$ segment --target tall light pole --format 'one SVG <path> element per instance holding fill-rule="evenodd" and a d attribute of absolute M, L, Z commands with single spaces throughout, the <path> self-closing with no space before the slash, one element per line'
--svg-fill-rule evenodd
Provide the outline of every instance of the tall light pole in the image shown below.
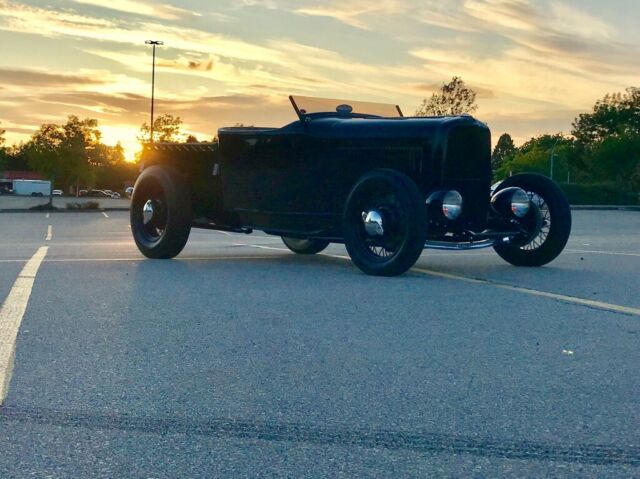
<path fill-rule="evenodd" d="M 152 46 L 153 51 L 152 72 L 152 89 L 151 102 L 150 135 L 150 143 L 153 143 L 154 123 L 154 99 L 155 77 L 155 64 L 156 50 L 156 46 L 160 45 L 164 45 L 164 42 L 155 40 L 148 40 L 144 43 Z"/>
<path fill-rule="evenodd" d="M 555 156 L 555 149 L 557 144 L 561 137 L 557 137 L 552 147 L 550 157 L 550 179 L 553 180 L 554 160 Z"/>

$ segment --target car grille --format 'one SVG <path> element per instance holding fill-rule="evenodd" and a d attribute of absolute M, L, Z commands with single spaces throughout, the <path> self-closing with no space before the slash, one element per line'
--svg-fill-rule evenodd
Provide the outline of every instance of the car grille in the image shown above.
<path fill-rule="evenodd" d="M 462 221 L 471 229 L 483 229 L 486 225 L 489 203 L 489 195 L 491 179 L 491 159 L 490 135 L 489 130 L 475 126 L 461 126 L 455 128 L 450 132 L 444 156 L 442 185 L 448 188 L 455 189 L 463 195 L 463 216 Z"/>

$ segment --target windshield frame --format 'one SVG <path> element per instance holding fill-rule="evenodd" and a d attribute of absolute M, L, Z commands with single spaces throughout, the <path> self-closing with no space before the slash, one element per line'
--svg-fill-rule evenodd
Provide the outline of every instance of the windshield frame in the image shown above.
<path fill-rule="evenodd" d="M 289 99 L 294 109 L 300 120 L 304 120 L 307 118 L 317 116 L 334 116 L 364 118 L 400 118 L 404 117 L 399 105 L 372 102 L 341 100 L 336 99 L 313 97 L 308 97 L 301 95 L 290 95 Z M 312 111 L 310 112 L 303 108 L 304 100 L 332 105 L 334 109 L 328 108 L 325 110 Z M 387 114 L 371 113 L 363 111 L 353 111 L 351 104 L 357 105 L 361 107 L 365 106 L 382 111 Z M 346 107 L 343 112 L 337 109 L 342 106 Z M 388 113 L 395 113 L 393 116 Z"/>

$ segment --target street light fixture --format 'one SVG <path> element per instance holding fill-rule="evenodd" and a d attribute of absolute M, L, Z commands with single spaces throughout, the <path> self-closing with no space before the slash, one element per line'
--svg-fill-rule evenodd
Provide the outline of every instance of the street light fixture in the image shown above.
<path fill-rule="evenodd" d="M 150 143 L 153 143 L 154 123 L 154 99 L 155 77 L 155 68 L 156 46 L 164 45 L 164 42 L 155 40 L 146 40 L 144 44 L 152 45 L 153 50 L 152 73 L 152 85 L 151 108 L 150 131 Z"/>

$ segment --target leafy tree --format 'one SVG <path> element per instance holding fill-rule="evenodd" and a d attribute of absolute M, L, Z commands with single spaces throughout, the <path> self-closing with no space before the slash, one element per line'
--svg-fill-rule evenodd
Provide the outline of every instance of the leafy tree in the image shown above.
<path fill-rule="evenodd" d="M 592 180 L 597 182 L 612 181 L 625 189 L 639 191 L 640 187 L 640 133 L 623 133 L 609 136 L 598 142 L 591 147 L 583 151 L 584 162 Z"/>
<path fill-rule="evenodd" d="M 517 151 L 517 149 L 511 137 L 508 133 L 503 133 L 500 137 L 494 149 L 491 161 L 492 167 L 492 171 L 497 171 L 502 165 L 506 161 L 514 156 Z"/>
<path fill-rule="evenodd" d="M 4 134 L 6 133 L 6 130 L 0 128 L 0 171 L 2 171 L 7 168 L 6 167 L 8 162 L 8 156 L 6 153 L 5 149 L 3 147 L 5 140 Z"/>
<path fill-rule="evenodd" d="M 101 136 L 96 119 L 87 119 L 81 120 L 76 116 L 70 115 L 65 125 L 49 124 L 44 124 L 31 138 L 26 147 L 26 154 L 30 167 L 47 177 L 54 183 L 66 189 L 72 184 L 87 183 L 93 181 L 94 171 L 93 166 L 101 164 L 105 161 L 106 147 L 100 143 Z"/>
<path fill-rule="evenodd" d="M 434 116 L 457 115 L 468 113 L 474 113 L 477 109 L 476 98 L 476 94 L 473 90 L 466 86 L 463 80 L 455 75 L 449 83 L 443 83 L 439 92 L 433 93 L 430 99 L 425 98 L 420 106 L 415 113 L 416 116 Z"/>
<path fill-rule="evenodd" d="M 573 123 L 572 135 L 582 144 L 591 145 L 612 136 L 622 136 L 632 134 L 640 134 L 640 88 L 629 87 L 624 93 L 607 94 L 604 98 L 596 102 L 591 113 L 580 114 Z"/>
<path fill-rule="evenodd" d="M 185 142 L 188 143 L 198 143 L 198 140 L 196 136 L 192 134 L 190 134 L 186 137 Z"/>
<path fill-rule="evenodd" d="M 175 117 L 169 114 L 165 114 L 154 119 L 153 124 L 154 136 L 153 140 L 160 142 L 176 142 L 182 135 L 181 128 L 182 130 L 183 123 L 180 117 Z M 141 126 L 138 140 L 143 143 L 149 142 L 151 135 L 149 124 L 145 122 Z"/>
<path fill-rule="evenodd" d="M 103 189 L 121 190 L 126 182 L 132 182 L 137 177 L 139 166 L 136 162 L 126 162 L 124 155 L 124 150 L 119 142 L 116 146 L 99 145 L 103 152 L 100 163 L 94 166 L 95 176 L 95 187 Z"/>
<path fill-rule="evenodd" d="M 572 139 L 565 137 L 561 134 L 551 135 L 545 134 L 531 139 L 522 145 L 511 158 L 506 159 L 496 172 L 496 178 L 504 178 L 512 174 L 527 172 L 533 172 L 549 176 L 551 171 L 551 157 L 554 157 L 553 177 L 557 179 L 568 177 L 569 168 L 572 172 L 576 161 L 574 143 Z"/>

